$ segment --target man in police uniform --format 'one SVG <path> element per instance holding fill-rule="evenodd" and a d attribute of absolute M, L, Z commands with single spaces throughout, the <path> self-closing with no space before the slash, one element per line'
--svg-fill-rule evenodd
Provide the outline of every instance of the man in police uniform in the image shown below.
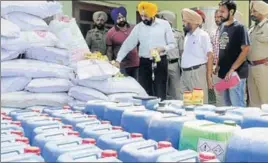
<path fill-rule="evenodd" d="M 172 30 L 174 34 L 175 40 L 176 38 L 177 47 L 169 52 L 167 56 L 168 56 L 168 62 L 169 60 L 168 67 L 168 81 L 167 88 L 167 99 L 174 99 L 178 100 L 180 91 L 179 92 L 180 76 L 180 57 L 183 51 L 184 36 L 183 32 L 180 31 L 174 28 L 172 28 Z M 170 11 L 165 10 L 158 13 L 159 18 L 166 20 L 170 23 L 171 27 L 176 23 L 176 17 L 174 13 Z"/>
<path fill-rule="evenodd" d="M 94 24 L 93 29 L 89 30 L 87 33 L 86 37 L 86 41 L 88 45 L 91 52 L 95 52 L 98 51 L 105 55 L 106 51 L 106 33 L 109 31 L 107 30 L 109 29 L 105 28 L 105 24 L 107 21 L 107 15 L 105 12 L 101 11 L 98 11 L 93 14 L 93 18 Z"/>
<path fill-rule="evenodd" d="M 250 64 L 249 69 L 248 85 L 250 102 L 250 106 L 259 107 L 263 104 L 268 104 L 268 84 L 267 86 L 268 78 L 268 20 L 266 15 L 268 15 L 268 4 L 262 1 L 252 1 L 251 6 L 251 18 L 256 24 L 249 30 L 251 45 L 252 45 L 248 55 L 248 60 Z"/>

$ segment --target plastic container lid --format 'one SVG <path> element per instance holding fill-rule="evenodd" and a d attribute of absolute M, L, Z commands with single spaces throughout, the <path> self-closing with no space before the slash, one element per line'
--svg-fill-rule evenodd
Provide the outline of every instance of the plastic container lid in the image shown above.
<path fill-rule="evenodd" d="M 21 126 L 21 122 L 19 121 L 11 121 L 10 124 L 15 124 L 13 125 Z"/>
<path fill-rule="evenodd" d="M 92 114 L 93 115 L 88 115 L 88 118 L 93 118 L 97 119 L 97 116 Z"/>
<path fill-rule="evenodd" d="M 204 89 L 198 88 L 193 88 L 193 90 L 198 90 L 199 91 Z"/>
<path fill-rule="evenodd" d="M 79 132 L 77 131 L 70 131 L 69 130 L 68 135 L 72 135 L 79 136 Z"/>
<path fill-rule="evenodd" d="M 132 133 L 129 135 L 133 138 L 139 138 L 144 136 L 140 133 Z"/>
<path fill-rule="evenodd" d="M 55 117 L 52 119 L 60 122 L 61 122 L 61 118 Z"/>
<path fill-rule="evenodd" d="M 24 148 L 24 153 L 32 153 L 38 155 L 40 155 L 40 148 L 39 147 L 32 146 Z"/>
<path fill-rule="evenodd" d="M 216 159 L 216 155 L 214 153 L 208 152 L 203 152 L 199 153 L 199 155 L 200 161 L 207 161 L 211 160 Z"/>
<path fill-rule="evenodd" d="M 112 126 L 112 129 L 115 130 L 119 130 L 123 131 L 123 128 L 120 126 Z"/>
<path fill-rule="evenodd" d="M 236 122 L 231 120 L 225 120 L 224 123 L 225 125 L 236 126 Z"/>
<path fill-rule="evenodd" d="M 158 142 L 158 147 L 159 149 L 163 148 L 167 148 L 172 146 L 172 144 L 170 142 L 166 141 L 162 141 Z"/>
<path fill-rule="evenodd" d="M 11 134 L 20 135 L 18 136 L 23 136 L 23 132 L 19 130 L 14 130 L 10 131 Z"/>
<path fill-rule="evenodd" d="M 3 115 L 2 120 L 12 120 L 12 118 L 8 116 L 4 116 Z"/>
<path fill-rule="evenodd" d="M 49 117 L 49 114 L 45 113 L 43 113 L 39 116 L 42 116 Z"/>
<path fill-rule="evenodd" d="M 189 94 L 193 92 L 190 91 L 184 91 L 184 94 Z"/>
<path fill-rule="evenodd" d="M 102 159 L 103 158 L 112 157 L 117 157 L 117 152 L 113 150 L 104 150 L 101 154 Z"/>
<path fill-rule="evenodd" d="M 62 128 L 72 129 L 71 130 L 73 129 L 72 125 L 63 125 Z"/>
<path fill-rule="evenodd" d="M 63 108 L 64 109 L 70 110 L 72 108 L 70 106 L 66 105 L 64 105 Z"/>
<path fill-rule="evenodd" d="M 92 138 L 86 138 L 82 140 L 82 144 L 94 144 L 95 145 L 96 144 L 96 140 Z"/>
<path fill-rule="evenodd" d="M 101 124 L 111 124 L 111 122 L 109 121 L 101 121 Z"/>
<path fill-rule="evenodd" d="M 29 139 L 26 137 L 18 137 L 20 138 L 16 138 L 15 141 L 18 142 L 22 142 L 28 144 L 29 144 Z"/>

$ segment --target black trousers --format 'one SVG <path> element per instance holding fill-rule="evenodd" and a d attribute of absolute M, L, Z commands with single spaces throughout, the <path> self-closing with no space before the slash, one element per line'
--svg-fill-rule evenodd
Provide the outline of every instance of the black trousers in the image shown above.
<path fill-rule="evenodd" d="M 146 91 L 150 96 L 156 96 L 160 98 L 162 99 L 160 100 L 166 100 L 167 87 L 168 69 L 167 57 L 165 56 L 161 56 L 161 61 L 157 63 L 157 67 L 154 70 L 154 74 L 155 78 L 153 82 L 152 77 L 152 60 L 146 58 L 142 58 L 140 59 L 139 76 L 139 82 L 141 85 Z"/>
<path fill-rule="evenodd" d="M 138 82 L 139 74 L 139 67 L 130 67 L 128 68 L 122 68 L 120 69 L 121 73 L 125 75 L 126 76 L 130 76 L 137 80 Z"/>

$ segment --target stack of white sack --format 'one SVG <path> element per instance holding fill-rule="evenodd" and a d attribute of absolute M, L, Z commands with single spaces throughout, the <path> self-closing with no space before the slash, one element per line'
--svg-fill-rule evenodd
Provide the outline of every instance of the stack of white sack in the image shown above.
<path fill-rule="evenodd" d="M 143 96 L 148 96 L 148 95 L 141 85 L 132 77 L 121 77 L 117 76 L 119 69 L 115 67 L 108 62 L 103 60 L 97 60 L 91 59 L 89 60 L 85 60 L 77 62 L 76 73 L 76 78 L 74 81 L 74 83 L 79 86 L 73 88 L 69 90 L 69 95 L 77 98 L 73 96 L 74 92 L 78 92 L 78 91 L 82 92 L 82 90 L 90 92 L 94 92 L 98 91 L 101 93 L 95 93 L 94 96 L 100 97 L 99 99 L 107 100 L 112 101 L 118 100 L 122 98 L 131 98 L 138 95 Z M 83 100 L 84 99 L 78 99 Z M 94 99 L 89 99 L 92 100 Z"/>
<path fill-rule="evenodd" d="M 18 40 L 10 40 L 2 37 L 2 30 L 1 33 L 1 46 L 2 44 L 3 40 L 6 46 L 1 47 L 18 47 L 25 45 L 24 50 L 25 54 L 23 59 L 17 59 L 17 57 L 7 59 L 1 63 L 1 105 L 4 107 L 9 107 L 24 108 L 34 106 L 61 106 L 67 104 L 74 99 L 68 96 L 68 91 L 73 85 L 70 80 L 74 75 L 73 69 L 67 66 L 70 62 L 71 53 L 61 45 L 58 39 L 52 32 L 48 31 L 48 26 L 43 19 L 52 16 L 61 12 L 61 4 L 58 2 L 36 1 L 23 1 L 19 3 L 10 1 L 1 1 L 1 16 L 8 21 L 16 25 L 20 29 Z M 18 41 L 16 41 L 21 39 L 23 44 Z"/>

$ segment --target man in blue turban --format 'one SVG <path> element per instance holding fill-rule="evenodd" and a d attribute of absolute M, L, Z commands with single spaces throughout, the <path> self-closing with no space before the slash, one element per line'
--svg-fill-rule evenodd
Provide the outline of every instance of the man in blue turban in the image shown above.
<path fill-rule="evenodd" d="M 111 16 L 115 24 L 115 26 L 109 30 L 106 36 L 107 53 L 106 51 L 106 53 L 109 59 L 110 60 L 114 60 L 117 58 L 117 54 L 120 48 L 123 43 L 127 38 L 131 32 L 134 26 L 130 26 L 126 19 L 127 13 L 126 9 L 123 7 L 119 7 L 114 9 L 113 9 L 111 13 Z M 138 54 L 136 46 L 135 48 L 131 50 L 121 63 L 120 66 L 121 73 L 122 73 L 127 76 L 130 76 L 138 80 L 139 55 L 138 57 Z"/>

